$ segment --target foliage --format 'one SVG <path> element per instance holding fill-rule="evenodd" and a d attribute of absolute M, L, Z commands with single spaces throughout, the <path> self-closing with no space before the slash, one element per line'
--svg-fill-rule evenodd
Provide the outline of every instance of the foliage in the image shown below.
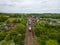
<path fill-rule="evenodd" d="M 59 28 L 60 30 L 60 25 L 55 25 L 55 26 L 47 24 L 48 23 L 37 23 L 35 26 L 35 33 L 37 37 L 39 42 L 40 42 L 40 45 L 46 45 L 47 42 L 46 41 L 50 39 L 53 41 L 53 40 L 57 40 L 57 43 L 60 44 L 60 32 Z M 40 40 L 39 41 L 39 39 L 40 39 Z M 48 45 L 48 44 L 47 43 L 47 45 Z"/>
<path fill-rule="evenodd" d="M 25 32 L 26 28 L 23 24 L 19 23 L 8 33 L 8 34 L 5 38 L 6 42 L 7 41 L 13 40 L 16 45 L 23 45 L 23 43 Z"/>
<path fill-rule="evenodd" d="M 0 22 L 3 22 L 7 20 L 9 18 L 7 17 L 1 16 L 0 18 Z"/>
<path fill-rule="evenodd" d="M 26 25 L 27 21 L 25 17 L 24 19 L 22 19 L 21 23 L 24 25 Z"/>
<path fill-rule="evenodd" d="M 50 39 L 46 41 L 46 45 L 59 45 L 57 41 L 56 40 L 52 40 Z"/>
<path fill-rule="evenodd" d="M 6 24 L 12 23 L 8 20 L 7 19 Z"/>
<path fill-rule="evenodd" d="M 4 40 L 4 38 L 5 38 L 7 33 L 5 32 L 0 32 L 0 41 Z"/>
<path fill-rule="evenodd" d="M 16 23 L 16 25 L 14 27 L 12 27 L 9 32 L 6 32 L 4 31 L 5 29 L 4 27 L 0 27 L 0 29 L 2 30 L 2 32 L 0 32 L 0 43 L 2 41 L 2 45 L 9 45 L 11 43 L 11 45 L 15 44 L 14 45 L 23 45 L 24 37 L 25 37 L 25 31 L 26 31 L 26 23 L 27 23 L 27 18 L 31 16 L 35 16 L 38 17 L 40 19 L 40 18 L 51 18 L 52 19 L 53 18 L 53 19 L 60 19 L 60 14 L 50 14 L 50 13 L 38 14 L 36 13 L 36 14 L 17 14 L 17 13 L 16 14 L 6 14 L 6 13 L 0 13 L 0 22 L 5 22 L 6 21 L 6 24 L 10 24 L 10 23 Z M 40 45 L 60 45 L 60 24 L 59 25 L 50 25 L 45 22 L 39 23 L 39 22 L 35 25 L 35 28 L 34 31 L 35 31 L 35 35 L 37 36 Z M 18 19 L 18 18 L 21 18 L 22 20 Z M 48 22 L 50 22 L 50 20 L 47 20 Z M 13 40 L 12 43 L 11 43 L 11 40 Z M 14 43 L 12 44 L 12 43 Z M 9 18 L 9 19 L 8 18 Z M 8 20 L 7 20 L 8 19 Z"/>

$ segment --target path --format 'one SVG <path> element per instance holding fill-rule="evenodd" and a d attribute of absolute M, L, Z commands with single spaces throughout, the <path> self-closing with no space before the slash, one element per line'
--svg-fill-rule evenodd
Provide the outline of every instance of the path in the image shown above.
<path fill-rule="evenodd" d="M 27 20 L 27 28 L 26 32 L 25 37 L 24 45 L 38 45 L 38 41 L 37 43 L 35 36 L 33 29 L 33 26 L 28 24 L 29 22 Z M 28 27 L 31 26 L 32 27 L 31 31 L 32 30 L 31 32 L 28 31 Z"/>

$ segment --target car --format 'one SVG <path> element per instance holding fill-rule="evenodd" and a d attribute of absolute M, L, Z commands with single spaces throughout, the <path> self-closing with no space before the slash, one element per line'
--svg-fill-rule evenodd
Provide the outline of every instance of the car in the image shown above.
<path fill-rule="evenodd" d="M 30 27 L 28 27 L 29 32 L 31 32 L 32 28 Z"/>
<path fill-rule="evenodd" d="M 28 22 L 29 25 L 31 25 L 31 22 Z"/>
<path fill-rule="evenodd" d="M 28 19 L 28 24 L 31 24 L 31 19 Z"/>

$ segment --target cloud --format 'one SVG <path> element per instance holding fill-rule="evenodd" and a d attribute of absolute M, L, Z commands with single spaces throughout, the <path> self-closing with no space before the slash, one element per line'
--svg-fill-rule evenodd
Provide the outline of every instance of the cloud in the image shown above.
<path fill-rule="evenodd" d="M 48 13 L 46 12 L 51 13 L 55 13 L 53 12 L 57 13 L 55 12 L 60 13 L 60 5 L 59 7 L 60 3 L 60 0 L 0 0 L 0 12 L 4 12 L 13 13 L 46 13 L 44 12 Z"/>

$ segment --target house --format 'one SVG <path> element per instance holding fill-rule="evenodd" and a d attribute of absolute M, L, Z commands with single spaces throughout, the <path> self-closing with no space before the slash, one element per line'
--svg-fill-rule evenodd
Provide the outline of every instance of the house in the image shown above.
<path fill-rule="evenodd" d="M 36 16 L 32 16 L 32 19 L 33 23 L 37 22 Z"/>
<path fill-rule="evenodd" d="M 55 21 L 50 21 L 50 23 L 48 24 L 52 25 L 56 25 L 58 23 Z"/>

